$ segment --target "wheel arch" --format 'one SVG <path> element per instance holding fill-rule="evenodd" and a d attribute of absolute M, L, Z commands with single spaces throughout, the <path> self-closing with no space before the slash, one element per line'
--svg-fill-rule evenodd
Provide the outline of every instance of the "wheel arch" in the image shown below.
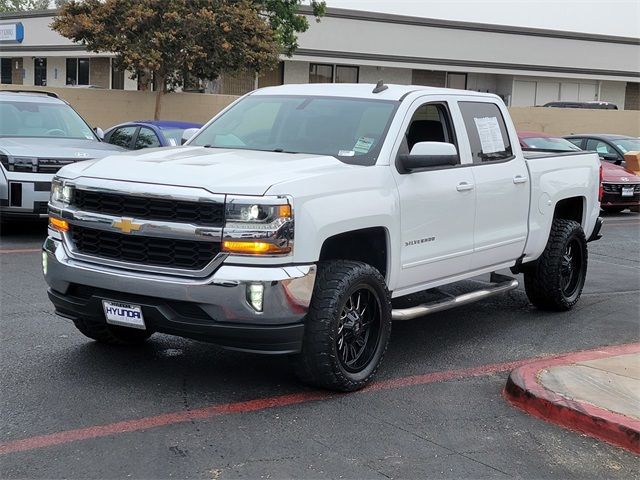
<path fill-rule="evenodd" d="M 364 262 L 376 268 L 387 281 L 390 271 L 389 258 L 390 260 L 389 247 L 389 232 L 387 228 L 383 226 L 374 226 L 343 232 L 326 238 L 322 244 L 319 257 L 319 261 L 335 260 L 351 260 Z"/>
<path fill-rule="evenodd" d="M 584 229 L 586 222 L 586 197 L 582 196 L 574 196 L 561 199 L 556 202 L 554 209 L 553 219 L 573 220 L 579 223 Z"/>

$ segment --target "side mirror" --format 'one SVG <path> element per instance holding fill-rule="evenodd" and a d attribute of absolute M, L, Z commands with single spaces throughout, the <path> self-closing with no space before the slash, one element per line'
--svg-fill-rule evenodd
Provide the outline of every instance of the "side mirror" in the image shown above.
<path fill-rule="evenodd" d="M 104 141 L 105 135 L 104 136 L 104 131 L 99 127 L 95 127 L 94 130 L 96 134 L 101 141 Z"/>
<path fill-rule="evenodd" d="M 618 155 L 610 153 L 599 153 L 600 158 L 603 160 L 611 162 L 616 162 L 617 164 L 621 163 L 621 160 Z"/>
<path fill-rule="evenodd" d="M 184 130 L 181 139 L 181 145 L 183 145 L 199 131 L 199 129 L 197 128 L 190 128 Z"/>
<path fill-rule="evenodd" d="M 436 167 L 453 166 L 459 164 L 459 156 L 455 145 L 449 143 L 439 142 L 418 142 L 413 147 L 409 155 L 399 155 L 399 164 L 401 173 L 408 173 L 417 170 Z"/>

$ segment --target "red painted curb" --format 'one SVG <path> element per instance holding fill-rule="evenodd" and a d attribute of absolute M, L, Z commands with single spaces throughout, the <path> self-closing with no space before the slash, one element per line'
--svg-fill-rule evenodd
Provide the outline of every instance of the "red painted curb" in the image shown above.
<path fill-rule="evenodd" d="M 534 416 L 576 431 L 580 432 L 640 454 L 640 421 L 581 401 L 568 399 L 546 388 L 537 380 L 541 370 L 555 366 L 571 364 L 582 361 L 593 360 L 614 356 L 640 352 L 640 343 L 605 348 L 595 351 L 578 352 L 557 357 L 535 361 L 514 370 L 509 376 L 503 395 L 510 403 Z"/>

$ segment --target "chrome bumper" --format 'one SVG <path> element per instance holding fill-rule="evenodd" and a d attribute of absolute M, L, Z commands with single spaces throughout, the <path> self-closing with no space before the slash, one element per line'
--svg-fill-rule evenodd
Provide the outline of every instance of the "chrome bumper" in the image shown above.
<path fill-rule="evenodd" d="M 71 258 L 62 241 L 49 236 L 43 245 L 43 267 L 46 281 L 53 291 L 65 296 L 73 286 L 85 286 L 107 291 L 113 296 L 121 295 L 148 297 L 170 301 L 194 303 L 211 318 L 211 323 L 226 323 L 254 325 L 282 325 L 300 322 L 307 312 L 311 299 L 316 273 L 316 265 L 272 267 L 252 267 L 223 265 L 207 278 L 191 278 L 135 272 Z M 257 311 L 248 300 L 248 287 L 261 283 L 263 290 L 263 311 Z"/>

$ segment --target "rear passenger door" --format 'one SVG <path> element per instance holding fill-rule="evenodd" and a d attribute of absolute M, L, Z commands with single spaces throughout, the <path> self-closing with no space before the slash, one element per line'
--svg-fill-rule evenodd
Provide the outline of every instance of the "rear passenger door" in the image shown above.
<path fill-rule="evenodd" d="M 106 141 L 107 142 L 124 148 L 131 149 L 133 148 L 133 140 L 138 129 L 138 127 L 134 126 L 126 126 L 117 128 L 111 132 Z"/>
<path fill-rule="evenodd" d="M 474 235 L 474 253 L 470 267 L 475 270 L 506 263 L 519 258 L 523 252 L 528 232 L 528 220 L 530 193 L 530 181 L 524 159 L 516 156 L 505 122 L 505 116 L 499 106 L 490 99 L 477 98 L 469 101 L 459 101 L 458 103 L 464 122 L 473 164 L 472 169 L 476 195 L 476 209 Z"/>
<path fill-rule="evenodd" d="M 141 127 L 136 138 L 134 146 L 135 150 L 146 148 L 158 147 L 162 146 L 160 141 L 156 133 L 151 129 L 147 127 Z"/>

